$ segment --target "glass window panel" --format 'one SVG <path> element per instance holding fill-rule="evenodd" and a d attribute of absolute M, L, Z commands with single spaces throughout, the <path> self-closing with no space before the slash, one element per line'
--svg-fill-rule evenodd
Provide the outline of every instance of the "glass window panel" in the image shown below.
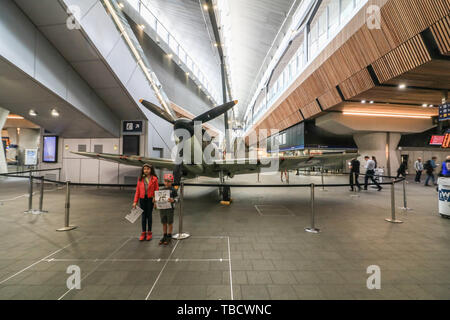
<path fill-rule="evenodd" d="M 178 51 L 178 44 L 176 40 L 170 35 L 169 36 L 169 46 L 173 52 L 177 55 L 179 54 Z"/>
<path fill-rule="evenodd" d="M 185 51 L 181 46 L 179 49 L 179 56 L 180 60 L 184 62 L 187 66 L 187 62 L 186 60 L 187 56 Z"/>
<path fill-rule="evenodd" d="M 328 6 L 329 10 L 329 16 L 328 27 L 330 31 L 330 35 L 335 33 L 339 24 L 339 0 L 331 0 Z"/>
<path fill-rule="evenodd" d="M 165 27 L 160 24 L 158 24 L 157 28 L 157 32 L 161 39 L 162 40 L 166 43 L 168 43 L 168 38 L 169 34 Z"/>
<path fill-rule="evenodd" d="M 314 57 L 316 54 L 318 50 L 318 25 L 317 23 L 313 23 L 315 24 L 311 25 L 311 29 L 309 35 L 309 44 L 310 42 L 309 51 L 309 55 L 310 57 Z"/>
<path fill-rule="evenodd" d="M 141 14 L 145 21 L 149 24 L 151 28 L 155 29 L 156 27 L 156 19 L 146 7 L 142 6 L 141 13 Z"/>
<path fill-rule="evenodd" d="M 341 21 L 344 22 L 350 17 L 354 7 L 352 6 L 354 5 L 353 0 L 340 0 L 342 1 L 341 8 Z"/>

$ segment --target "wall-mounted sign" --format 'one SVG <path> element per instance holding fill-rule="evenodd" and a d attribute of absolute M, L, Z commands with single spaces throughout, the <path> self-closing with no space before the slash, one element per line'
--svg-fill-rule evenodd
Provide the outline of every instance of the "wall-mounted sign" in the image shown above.
<path fill-rule="evenodd" d="M 450 119 L 450 103 L 446 103 L 439 106 L 439 121 L 444 121 Z"/>
<path fill-rule="evenodd" d="M 441 147 L 444 148 L 449 148 L 450 146 L 450 133 L 446 133 L 443 140 Z"/>
<path fill-rule="evenodd" d="M 25 149 L 25 156 L 24 165 L 27 166 L 33 166 L 37 165 L 37 156 L 38 150 L 36 149 Z"/>
<path fill-rule="evenodd" d="M 50 163 L 55 163 L 57 162 L 58 154 L 58 137 L 56 136 L 44 136 L 43 139 L 43 162 Z"/>
<path fill-rule="evenodd" d="M 441 135 L 433 135 L 431 138 L 430 143 L 428 144 L 436 146 L 441 146 L 444 141 L 445 136 Z"/>
<path fill-rule="evenodd" d="M 123 121 L 122 132 L 124 134 L 139 134 L 143 133 L 143 121 L 139 120 L 137 120 L 132 121 Z"/>

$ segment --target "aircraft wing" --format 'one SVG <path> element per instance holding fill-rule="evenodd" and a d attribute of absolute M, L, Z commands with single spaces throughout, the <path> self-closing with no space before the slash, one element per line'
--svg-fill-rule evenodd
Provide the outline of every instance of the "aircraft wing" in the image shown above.
<path fill-rule="evenodd" d="M 207 171 L 214 172 L 218 172 L 222 171 L 226 174 L 230 174 L 231 175 L 252 173 L 267 170 L 265 172 L 287 170 L 314 166 L 319 167 L 329 167 L 340 164 L 344 161 L 355 158 L 359 155 L 355 153 L 330 153 L 328 154 L 297 156 L 290 156 L 275 158 L 260 158 L 259 160 L 253 159 L 235 159 L 226 161 L 224 160 L 215 161 L 214 164 L 208 166 Z M 272 166 L 273 170 L 270 170 L 271 165 L 270 161 L 273 161 Z M 277 165 L 276 161 L 279 161 Z"/>
<path fill-rule="evenodd" d="M 134 166 L 141 166 L 146 163 L 152 164 L 155 169 L 161 169 L 174 170 L 175 166 L 176 166 L 174 161 L 169 159 L 154 158 L 150 158 L 138 156 L 127 156 L 115 154 L 100 153 L 80 152 L 72 152 L 72 153 L 92 158 L 109 161 L 111 162 Z"/>

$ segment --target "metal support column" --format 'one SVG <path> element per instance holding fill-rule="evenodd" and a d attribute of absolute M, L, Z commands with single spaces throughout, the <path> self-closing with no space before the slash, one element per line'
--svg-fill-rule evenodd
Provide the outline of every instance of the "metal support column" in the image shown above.
<path fill-rule="evenodd" d="M 40 192 L 39 205 L 39 209 L 37 210 L 33 210 L 33 212 L 31 213 L 36 214 L 47 213 L 48 211 L 43 210 L 43 206 L 44 190 L 44 176 L 41 176 L 40 179 Z"/>

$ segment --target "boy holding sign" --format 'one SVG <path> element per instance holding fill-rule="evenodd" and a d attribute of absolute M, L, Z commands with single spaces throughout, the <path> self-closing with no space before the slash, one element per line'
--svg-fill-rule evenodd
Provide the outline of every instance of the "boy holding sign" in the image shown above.
<path fill-rule="evenodd" d="M 174 214 L 174 204 L 178 199 L 177 194 L 177 190 L 172 186 L 174 178 L 172 174 L 164 174 L 164 187 L 159 190 L 155 192 L 155 204 L 156 208 L 160 210 L 161 222 L 163 226 L 163 238 L 160 239 L 159 244 L 167 245 L 171 241 L 173 228 Z"/>

